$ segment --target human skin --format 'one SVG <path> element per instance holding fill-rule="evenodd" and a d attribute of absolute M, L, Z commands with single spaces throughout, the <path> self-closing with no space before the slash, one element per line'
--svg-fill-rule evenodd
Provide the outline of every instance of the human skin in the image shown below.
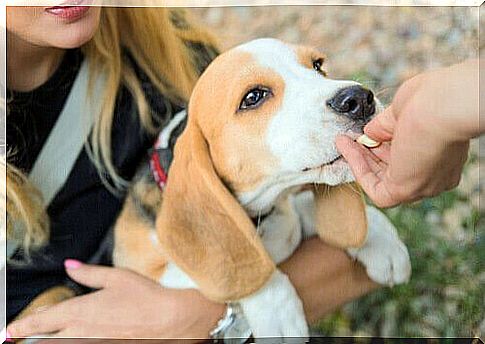
<path fill-rule="evenodd" d="M 337 147 L 349 164 L 358 182 L 378 207 L 389 207 L 435 195 L 458 186 L 462 170 L 468 156 L 469 140 L 484 132 L 479 123 L 479 60 L 469 60 L 463 63 L 421 74 L 405 82 L 398 90 L 390 106 L 368 123 L 363 131 L 370 137 L 384 143 L 377 148 L 367 149 L 348 137 L 342 136 L 337 139 Z"/>
<path fill-rule="evenodd" d="M 81 284 L 101 289 L 95 292 L 77 297 L 10 324 L 8 330 L 11 337 L 24 337 L 36 334 L 52 332 L 62 336 L 89 337 L 165 337 L 178 338 L 182 337 L 205 338 L 223 314 L 225 306 L 211 301 L 195 290 L 172 290 L 163 288 L 151 280 L 133 272 L 118 268 L 83 265 L 67 269 L 69 276 Z M 91 39 L 99 24 L 100 8 L 93 8 L 77 21 L 67 23 L 48 13 L 41 7 L 8 7 L 7 12 L 7 34 L 8 48 L 7 65 L 8 77 L 7 84 L 10 89 L 20 91 L 30 91 L 46 82 L 59 65 L 66 49 L 78 47 Z M 341 305 L 376 288 L 377 284 L 371 282 L 360 265 L 354 262 L 342 251 L 326 245 L 315 237 L 304 242 L 289 260 L 281 265 L 281 269 L 289 276 L 302 299 L 308 319 L 314 321 Z"/>
<path fill-rule="evenodd" d="M 40 333 L 54 333 L 60 337 L 145 338 L 205 338 L 223 314 L 225 306 L 208 300 L 195 290 L 184 290 L 166 289 L 154 282 L 136 273 L 123 269 L 81 264 L 77 267 L 65 269 L 69 276 L 77 282 L 99 290 L 61 303 L 50 308 L 10 324 L 7 329 L 11 337 L 15 338 L 28 336 Z M 324 244 L 316 237 L 304 242 L 291 258 L 279 267 L 289 276 L 302 299 L 308 321 L 314 322 L 349 300 L 356 298 L 377 287 L 375 283 L 370 281 L 361 265 L 349 259 L 343 251 Z"/>
<path fill-rule="evenodd" d="M 61 18 L 46 11 L 48 7 L 31 7 L 7 7 L 6 11 L 7 33 L 7 84 L 10 89 L 18 91 L 30 91 L 41 85 L 54 73 L 61 61 L 66 49 L 79 47 L 91 39 L 99 26 L 101 7 L 91 7 L 81 18 Z"/>

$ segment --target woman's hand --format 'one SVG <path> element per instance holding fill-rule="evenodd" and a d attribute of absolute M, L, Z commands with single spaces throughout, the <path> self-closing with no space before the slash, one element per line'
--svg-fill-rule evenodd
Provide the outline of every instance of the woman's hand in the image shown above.
<path fill-rule="evenodd" d="M 380 142 L 391 142 L 370 150 L 354 142 L 349 137 L 338 137 L 336 146 L 348 162 L 353 171 L 357 181 L 378 207 L 389 207 L 404 202 L 414 201 L 424 197 L 433 196 L 458 186 L 463 166 L 468 156 L 469 140 L 480 134 L 478 110 L 478 61 L 471 60 L 461 64 L 420 75 L 405 82 L 398 90 L 390 107 L 375 117 L 363 130 L 368 136 Z"/>
<path fill-rule="evenodd" d="M 162 288 L 155 282 L 128 270 L 83 264 L 69 260 L 67 272 L 73 280 L 99 290 L 92 293 L 74 298 L 10 324 L 7 329 L 11 338 L 21 338 L 41 334 L 53 333 L 57 337 L 74 337 L 93 338 L 112 338 L 206 338 L 223 314 L 226 306 L 206 300 L 197 290 L 179 290 Z M 307 319 L 311 324 L 336 308 L 377 288 L 377 284 L 368 278 L 363 267 L 354 261 L 343 251 L 324 244 L 317 236 L 304 241 L 292 256 L 280 265 L 281 270 L 289 276 L 303 302 Z"/>
<path fill-rule="evenodd" d="M 213 329 L 225 310 L 225 306 L 208 300 L 195 290 L 187 290 L 165 289 L 155 282 L 129 270 L 83 264 L 69 259 L 66 264 L 67 274 L 78 283 L 100 290 L 68 300 L 12 323 L 7 328 L 9 335 L 13 338 L 21 338 L 35 335 L 53 333 L 55 337 L 91 337 L 114 338 L 207 338 L 209 331 Z"/>

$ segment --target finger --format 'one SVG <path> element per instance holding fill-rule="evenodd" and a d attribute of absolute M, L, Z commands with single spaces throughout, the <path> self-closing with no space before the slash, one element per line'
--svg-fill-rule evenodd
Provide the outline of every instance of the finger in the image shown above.
<path fill-rule="evenodd" d="M 388 207 L 396 204 L 385 187 L 380 176 L 384 175 L 383 170 L 379 169 L 373 170 L 369 164 L 368 157 L 362 152 L 359 144 L 355 142 L 350 138 L 345 136 L 341 136 L 336 139 L 337 147 L 348 163 L 358 183 L 364 191 L 374 202 L 378 207 Z"/>
<path fill-rule="evenodd" d="M 382 144 L 375 148 L 370 149 L 370 151 L 382 161 L 386 163 L 388 163 L 390 159 L 390 154 L 391 144 L 388 142 L 383 142 Z"/>
<path fill-rule="evenodd" d="M 51 336 L 53 337 L 47 337 L 34 343 L 39 344 L 58 344 L 62 341 L 62 344 L 82 344 L 83 342 L 87 344 L 90 339 L 77 338 L 65 339 L 60 340 L 60 339 L 59 337 L 55 337 Z M 65 338 L 68 336 L 63 336 L 61 338 Z M 90 343 L 93 344 L 95 343 Z"/>
<path fill-rule="evenodd" d="M 372 163 L 372 158 L 367 155 L 360 145 L 348 137 L 344 136 L 341 136 L 336 139 L 337 150 L 338 149 L 350 166 L 358 182 L 361 175 L 371 172 L 373 172 L 371 167 L 369 164 L 369 159 Z"/>
<path fill-rule="evenodd" d="M 373 151 L 371 152 L 370 150 L 363 147 L 359 147 L 361 153 L 366 160 L 367 163 L 370 169 L 377 175 L 383 171 L 387 168 L 387 163 L 383 162 L 379 157 L 375 155 Z"/>
<path fill-rule="evenodd" d="M 92 335 L 89 330 L 84 327 L 85 326 L 78 325 L 75 329 L 73 328 L 68 328 L 53 335 L 52 338 L 52 342 L 58 342 L 60 338 L 74 338 L 78 339 L 83 338 L 88 341 L 89 341 L 93 340 L 90 338 Z M 48 344 L 46 343 L 41 343 L 44 344 Z"/>
<path fill-rule="evenodd" d="M 356 145 L 348 146 L 348 142 L 346 139 L 340 140 L 342 139 L 337 139 L 337 148 L 342 152 L 341 150 L 345 151 L 346 149 L 350 149 L 355 150 L 355 154 L 360 154 L 364 160 L 370 170 L 378 175 L 380 169 L 382 169 L 381 165 L 381 160 L 368 149 L 360 145 L 361 144 Z M 350 166 L 353 162 L 347 160 Z M 349 153 L 345 153 L 345 154 L 341 154 L 345 157 Z"/>
<path fill-rule="evenodd" d="M 75 330 L 71 327 L 58 332 L 39 342 L 39 344 L 55 344 L 60 342 L 70 344 L 80 344 L 84 343 L 88 344 L 94 344 L 102 341 L 94 338 L 90 338 L 91 336 L 89 330 L 86 329 L 85 326 L 76 326 Z"/>
<path fill-rule="evenodd" d="M 67 273 L 71 279 L 83 285 L 96 289 L 106 288 L 114 283 L 119 283 L 121 279 L 124 279 L 127 272 L 123 270 L 110 267 L 96 265 L 84 264 L 76 260 L 69 259 L 64 262 Z"/>
<path fill-rule="evenodd" d="M 13 322 L 7 326 L 7 330 L 12 338 L 23 338 L 55 332 L 62 330 L 67 324 L 66 316 L 59 316 L 63 313 L 58 312 L 58 306 L 54 306 L 46 310 L 35 314 L 34 314 Z"/>
<path fill-rule="evenodd" d="M 392 105 L 386 109 L 382 112 L 378 114 L 364 127 L 364 133 L 374 140 L 382 142 L 389 141 L 392 139 L 396 122 L 393 112 Z"/>

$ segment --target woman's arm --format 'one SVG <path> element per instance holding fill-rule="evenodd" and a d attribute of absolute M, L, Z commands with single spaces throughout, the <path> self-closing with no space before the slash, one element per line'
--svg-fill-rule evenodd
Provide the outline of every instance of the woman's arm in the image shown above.
<path fill-rule="evenodd" d="M 323 243 L 317 236 L 304 241 L 294 254 L 279 267 L 288 275 L 303 302 L 307 320 L 312 324 L 340 306 L 377 288 L 378 284 L 370 280 L 361 264 L 353 260 L 343 251 Z"/>
<path fill-rule="evenodd" d="M 224 305 L 209 301 L 196 290 L 179 290 L 162 288 L 155 282 L 128 270 L 73 263 L 72 260 L 67 267 L 67 272 L 71 278 L 80 283 L 100 290 L 61 303 L 48 309 L 15 322 L 8 326 L 8 331 L 11 337 L 24 337 L 42 333 L 56 333 L 60 336 L 71 337 L 154 338 L 206 338 L 224 312 Z M 343 251 L 324 244 L 316 237 L 303 242 L 293 256 L 281 265 L 281 269 L 289 276 L 303 301 L 307 318 L 310 322 L 314 322 L 339 306 L 376 288 L 377 284 L 371 282 L 360 265 L 352 261 Z"/>

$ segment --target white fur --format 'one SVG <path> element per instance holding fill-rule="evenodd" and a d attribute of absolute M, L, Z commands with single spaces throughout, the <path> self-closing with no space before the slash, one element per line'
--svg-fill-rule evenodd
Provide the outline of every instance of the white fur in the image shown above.
<path fill-rule="evenodd" d="M 356 249 L 349 249 L 347 253 L 362 263 L 366 268 L 366 272 L 371 279 L 380 284 L 391 286 L 404 283 L 409 280 L 411 273 L 411 265 L 409 255 L 406 247 L 399 238 L 395 228 L 382 212 L 373 207 L 367 206 L 366 210 L 369 228 L 365 244 L 362 248 Z"/>
<path fill-rule="evenodd" d="M 241 306 L 255 337 L 257 338 L 266 337 L 281 337 L 285 338 L 298 337 L 303 341 L 309 336 L 308 327 L 306 322 L 302 303 L 287 276 L 279 271 L 276 271 L 266 285 L 255 293 L 248 297 L 239 300 Z"/>
<path fill-rule="evenodd" d="M 258 227 L 258 231 L 260 234 L 263 243 L 268 253 L 275 263 L 280 263 L 289 258 L 301 242 L 302 235 L 301 224 L 297 213 L 292 201 L 293 196 L 291 194 L 290 196 L 278 203 L 271 214 Z"/>
<path fill-rule="evenodd" d="M 197 285 L 186 273 L 173 263 L 168 263 L 164 272 L 159 281 L 162 286 L 167 288 L 182 289 L 197 289 Z"/>
<path fill-rule="evenodd" d="M 284 95 L 275 95 L 283 98 L 281 107 L 271 120 L 262 144 L 266 144 L 278 162 L 276 169 L 252 190 L 237 194 L 236 197 L 251 217 L 274 209 L 257 228 L 263 243 L 275 263 L 279 263 L 291 256 L 303 237 L 308 237 L 316 234 L 313 220 L 314 208 L 313 193 L 294 193 L 302 185 L 316 183 L 335 185 L 354 180 L 349 167 L 343 160 L 328 166 L 317 168 L 339 155 L 334 144 L 337 135 L 351 131 L 352 121 L 344 116 L 336 114 L 326 107 L 326 101 L 336 93 L 340 88 L 357 84 L 352 81 L 341 81 L 331 80 L 314 71 L 299 64 L 294 49 L 279 41 L 271 39 L 260 39 L 240 46 L 235 49 L 251 53 L 262 67 L 272 69 L 282 77 L 285 83 Z M 255 337 L 308 337 L 308 330 L 301 301 L 287 277 L 277 270 L 265 286 L 253 294 L 238 301 Z M 406 282 L 409 278 L 411 269 L 407 249 L 397 235 L 393 226 L 382 213 L 371 207 L 367 207 L 369 229 L 367 241 L 361 249 L 347 251 L 364 265 L 370 277 L 378 283 L 389 285 Z M 196 284 L 175 265 L 170 263 L 159 282 L 166 287 L 179 288 L 197 288 Z M 382 108 L 377 100 L 377 109 Z M 314 168 L 308 171 L 303 170 L 307 168 Z"/>
<path fill-rule="evenodd" d="M 186 118 L 187 114 L 188 113 L 184 110 L 175 115 L 171 121 L 168 124 L 160 133 L 158 137 L 158 139 L 155 145 L 156 148 L 166 148 L 169 146 L 169 142 L 171 135 L 172 131 Z"/>
<path fill-rule="evenodd" d="M 302 65 L 298 61 L 298 57 L 294 49 L 280 41 L 272 39 L 260 39 L 244 44 L 236 49 L 251 53 L 262 67 L 270 69 L 281 76 L 285 84 L 284 94 L 274 96 L 282 98 L 282 104 L 277 113 L 273 115 L 266 133 L 265 142 L 279 163 L 278 169 L 256 189 L 239 195 L 239 199 L 244 206 L 252 210 L 264 209 L 263 204 L 274 202 L 282 190 L 297 185 L 316 182 L 334 185 L 354 180 L 350 170 L 345 164 L 338 164 L 327 168 L 312 170 L 302 173 L 305 168 L 316 168 L 330 161 L 339 155 L 334 144 L 336 136 L 347 132 L 351 129 L 353 122 L 344 116 L 335 113 L 326 106 L 326 101 L 333 97 L 338 90 L 344 87 L 358 84 L 353 81 L 332 80 L 323 76 L 316 71 Z"/>
<path fill-rule="evenodd" d="M 299 192 L 294 198 L 293 201 L 296 210 L 299 216 L 299 219 L 302 224 L 303 238 L 306 239 L 317 234 L 316 229 L 314 223 L 314 217 L 315 209 L 314 196 L 311 191 Z"/>

